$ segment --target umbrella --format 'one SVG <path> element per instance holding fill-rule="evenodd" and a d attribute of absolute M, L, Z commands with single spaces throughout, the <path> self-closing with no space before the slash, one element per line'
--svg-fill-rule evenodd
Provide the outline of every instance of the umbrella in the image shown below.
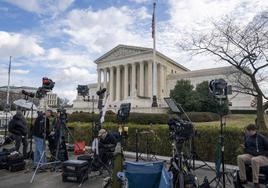
<path fill-rule="evenodd" d="M 14 103 L 15 105 L 23 108 L 28 109 L 30 110 L 32 107 L 33 110 L 37 110 L 37 109 L 36 105 L 31 102 L 24 99 L 18 99 L 20 100 L 15 100 Z"/>

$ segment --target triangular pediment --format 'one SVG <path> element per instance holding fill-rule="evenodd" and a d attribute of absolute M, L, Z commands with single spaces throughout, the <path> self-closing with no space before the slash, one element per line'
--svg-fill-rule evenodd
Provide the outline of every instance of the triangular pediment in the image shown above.
<path fill-rule="evenodd" d="M 151 49 L 149 48 L 138 47 L 132 46 L 122 45 L 118 45 L 118 46 L 114 48 L 96 60 L 95 59 L 95 63 L 111 61 L 114 60 L 124 58 L 146 52 L 151 51 Z"/>

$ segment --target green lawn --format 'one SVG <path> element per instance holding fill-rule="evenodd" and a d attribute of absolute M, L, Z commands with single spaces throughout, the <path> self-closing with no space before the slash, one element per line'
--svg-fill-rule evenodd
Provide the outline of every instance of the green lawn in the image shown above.
<path fill-rule="evenodd" d="M 255 123 L 255 121 L 256 115 L 250 114 L 231 114 L 233 115 L 229 115 L 225 118 L 222 120 L 226 122 L 226 126 L 235 127 L 244 127 L 248 124 L 251 123 Z M 215 121 L 211 122 L 208 122 L 194 123 L 199 126 L 205 125 L 218 126 L 219 126 L 219 121 Z M 265 117 L 266 121 L 266 124 L 268 124 L 268 116 L 266 113 Z"/>

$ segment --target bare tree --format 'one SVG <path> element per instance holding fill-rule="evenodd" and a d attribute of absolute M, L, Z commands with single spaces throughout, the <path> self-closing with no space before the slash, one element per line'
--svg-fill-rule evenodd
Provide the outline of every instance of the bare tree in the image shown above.
<path fill-rule="evenodd" d="M 235 89 L 239 92 L 254 96 L 257 100 L 257 125 L 261 128 L 266 128 L 264 112 L 268 107 L 268 103 L 263 103 L 264 98 L 268 100 L 268 96 L 264 92 L 262 85 L 266 81 L 267 76 L 268 58 L 268 13 L 264 12 L 254 17 L 254 18 L 251 22 L 244 26 L 234 21 L 234 19 L 226 18 L 217 23 L 213 23 L 213 30 L 208 34 L 204 34 L 198 37 L 192 38 L 191 43 L 194 45 L 189 48 L 194 54 L 203 54 L 212 55 L 220 60 L 218 62 L 227 62 L 238 70 L 243 75 L 237 76 L 237 83 Z"/>

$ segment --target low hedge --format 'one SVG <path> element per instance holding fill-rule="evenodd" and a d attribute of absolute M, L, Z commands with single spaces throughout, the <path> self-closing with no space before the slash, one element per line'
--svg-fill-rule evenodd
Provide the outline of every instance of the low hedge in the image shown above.
<path fill-rule="evenodd" d="M 172 155 L 172 151 L 171 142 L 169 138 L 169 133 L 167 125 L 157 125 L 153 126 L 129 124 L 129 136 L 127 140 L 127 145 L 125 150 L 131 151 L 135 151 L 135 130 L 141 131 L 148 130 L 153 130 L 156 136 L 153 138 L 149 136 L 148 138 L 150 142 L 154 143 L 152 147 L 152 151 L 159 155 L 170 156 Z M 195 137 L 196 150 L 201 160 L 215 162 L 215 152 L 216 148 L 219 138 L 219 127 L 211 126 L 196 126 L 197 134 L 196 139 Z M 229 164 L 236 164 L 236 156 L 244 151 L 240 148 L 240 144 L 243 143 L 243 139 L 242 128 L 234 127 L 224 127 L 225 153 L 225 161 Z M 82 123 L 71 123 L 68 125 L 74 129 L 72 131 L 76 140 L 84 140 L 88 143 L 90 143 L 91 137 L 91 128 L 90 124 Z M 146 135 L 140 135 L 141 143 L 138 150 L 145 152 L 146 142 Z M 105 123 L 104 128 L 111 130 L 117 130 L 117 125 L 113 123 Z M 263 135 L 268 135 L 268 131 L 262 131 Z"/>
<path fill-rule="evenodd" d="M 165 124 L 167 123 L 170 116 L 171 115 L 165 114 L 160 114 L 140 113 L 130 113 L 128 120 L 129 123 L 145 125 L 154 124 Z M 220 118 L 217 114 L 209 112 L 189 112 L 187 114 L 191 120 L 191 121 L 196 122 L 203 122 L 216 121 Z M 71 114 L 68 118 L 69 122 L 91 122 L 97 119 L 98 118 L 98 114 L 86 113 L 83 112 L 79 113 L 75 113 Z M 105 117 L 105 121 L 107 122 L 111 122 L 115 123 L 117 122 L 116 118 L 116 114 L 111 113 L 107 113 Z M 183 119 L 187 119 L 185 115 L 181 115 Z"/>

